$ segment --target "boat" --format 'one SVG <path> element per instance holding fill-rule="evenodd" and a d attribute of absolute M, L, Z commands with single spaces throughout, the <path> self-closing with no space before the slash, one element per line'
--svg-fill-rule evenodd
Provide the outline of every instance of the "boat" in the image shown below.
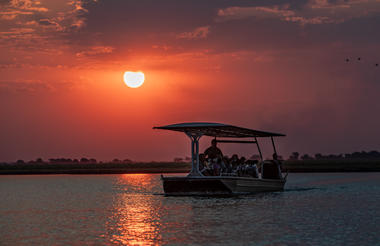
<path fill-rule="evenodd" d="M 287 174 L 283 176 L 280 166 L 280 161 L 276 160 L 277 154 L 276 147 L 274 141 L 274 137 L 284 137 L 284 134 L 255 130 L 226 124 L 205 122 L 191 122 L 154 127 L 153 129 L 167 130 L 181 132 L 185 133 L 191 139 L 191 172 L 186 176 L 165 176 L 161 175 L 165 195 L 170 196 L 205 195 L 223 195 L 248 194 L 252 193 L 281 191 L 283 190 L 287 179 Z M 204 136 L 213 137 L 217 143 L 228 143 L 251 144 L 256 145 L 259 155 L 258 165 L 260 172 L 256 171 L 256 176 L 243 175 L 236 171 L 228 173 L 222 172 L 218 175 L 210 175 L 206 176 L 200 169 L 199 139 Z M 258 140 L 260 138 L 270 138 L 271 140 L 274 152 L 274 160 L 263 160 L 263 157 Z"/>

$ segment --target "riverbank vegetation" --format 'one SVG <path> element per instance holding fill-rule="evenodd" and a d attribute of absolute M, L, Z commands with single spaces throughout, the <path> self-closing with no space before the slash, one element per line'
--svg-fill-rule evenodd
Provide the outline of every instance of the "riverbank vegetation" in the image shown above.
<path fill-rule="evenodd" d="M 190 171 L 191 165 L 189 158 L 176 158 L 170 162 L 135 162 L 128 159 L 122 160 L 116 159 L 106 162 L 98 161 L 93 158 L 70 159 L 68 158 L 55 158 L 44 161 L 41 157 L 35 160 L 29 161 L 20 160 L 10 163 L 0 163 L 0 174 L 107 174 L 130 173 L 186 173 Z M 316 154 L 312 156 L 306 154 L 302 155 L 295 151 L 288 159 L 283 161 L 283 169 L 289 172 L 361 172 L 380 171 L 380 153 L 376 151 L 367 152 L 363 151 L 349 154 L 328 155 Z"/>

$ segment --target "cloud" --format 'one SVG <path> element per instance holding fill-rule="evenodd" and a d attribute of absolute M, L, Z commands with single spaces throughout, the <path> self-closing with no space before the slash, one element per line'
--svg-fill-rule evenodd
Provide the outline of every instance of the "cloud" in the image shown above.
<path fill-rule="evenodd" d="M 176 36 L 179 39 L 188 39 L 192 40 L 199 39 L 203 39 L 207 37 L 209 33 L 210 26 L 201 26 L 203 27 L 199 27 L 190 32 L 185 32 L 181 33 Z"/>
<path fill-rule="evenodd" d="M 275 6 L 271 7 L 230 7 L 223 9 L 219 9 L 216 16 L 221 17 L 217 20 L 224 21 L 236 19 L 242 19 L 251 17 L 264 18 L 268 18 L 272 17 L 272 18 L 280 16 L 293 16 L 294 12 L 290 10 L 285 9 L 281 9 L 279 6 Z"/>
<path fill-rule="evenodd" d="M 31 28 L 12 28 L 8 31 L 2 32 L 0 32 L 0 34 L 5 35 L 21 35 L 34 32 L 35 30 Z"/>
<path fill-rule="evenodd" d="M 78 90 L 82 90 L 87 84 L 87 82 L 81 79 L 65 78 L 59 78 L 50 79 L 42 78 L 20 78 L 0 79 L 0 94 L 13 94 L 17 93 L 24 94 L 30 94 L 41 95 L 41 93 L 58 93 L 67 91 Z M 57 66 L 55 71 L 59 72 L 59 66 Z"/>
<path fill-rule="evenodd" d="M 54 83 L 43 81 L 45 82 L 43 82 L 39 80 L 19 80 L 17 81 L 0 81 L 0 92 L 11 92 L 15 93 L 19 92 L 26 93 L 35 93 L 43 91 L 48 91 L 50 92 L 55 91 L 58 89 L 60 89 L 72 86 L 68 83 Z"/>
<path fill-rule="evenodd" d="M 48 12 L 48 10 L 45 6 L 44 8 L 39 1 L 23 0 L 13 0 L 9 1 L 6 1 L 0 2 L 0 7 L 2 4 L 2 11 L 0 11 L 0 20 L 11 20 L 15 19 L 20 16 L 31 15 L 38 13 L 47 12 Z"/>
<path fill-rule="evenodd" d="M 0 19 L 7 20 L 12 20 L 16 18 L 17 16 L 22 15 L 32 15 L 33 13 L 34 12 L 29 12 L 14 10 L 8 10 L 10 11 L 6 11 L 0 12 Z"/>
<path fill-rule="evenodd" d="M 93 46 L 86 50 L 76 53 L 76 56 L 79 57 L 94 56 L 104 54 L 108 54 L 113 52 L 114 48 L 110 46 Z"/>
<path fill-rule="evenodd" d="M 42 6 L 40 1 L 26 0 L 11 0 L 9 3 L 11 7 L 22 10 L 40 12 L 47 12 L 48 10 L 47 8 Z"/>
<path fill-rule="evenodd" d="M 278 19 L 289 22 L 293 22 L 298 23 L 302 25 L 311 24 L 317 24 L 330 23 L 334 22 L 330 17 L 322 16 L 310 17 L 300 16 L 296 11 L 290 10 L 288 5 L 280 6 L 277 5 L 269 7 L 231 7 L 224 9 L 219 9 L 217 21 L 223 21 L 243 19 L 253 17 L 261 19 L 265 19 L 269 18 Z"/>
<path fill-rule="evenodd" d="M 218 10 L 216 21 L 219 22 L 242 19 L 251 18 L 267 19 L 271 18 L 276 19 L 280 19 L 281 21 L 299 23 L 297 24 L 304 25 L 326 24 L 333 23 L 338 24 L 347 21 L 351 19 L 380 13 L 380 1 L 376 0 L 339 0 L 335 1 L 319 0 L 310 0 L 309 2 L 300 8 L 294 8 L 293 10 L 289 4 L 268 6 L 262 7 L 263 6 L 249 7 L 239 7 L 233 6 Z"/>
<path fill-rule="evenodd" d="M 45 6 L 43 2 L 30 0 L 10 0 L 12 1 L 1 2 L 0 19 L 0 46 L 13 50 L 24 50 L 28 51 L 59 47 L 67 47 L 61 42 L 64 42 L 64 37 L 76 32 L 86 26 L 86 20 L 88 12 L 87 5 L 97 1 L 91 0 L 75 0 L 54 5 L 49 5 L 49 8 Z"/>

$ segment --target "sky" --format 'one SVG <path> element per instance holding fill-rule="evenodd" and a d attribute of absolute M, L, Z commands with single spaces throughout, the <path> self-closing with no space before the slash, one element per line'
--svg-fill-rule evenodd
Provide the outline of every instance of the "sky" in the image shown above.
<path fill-rule="evenodd" d="M 284 133 L 286 137 L 278 139 L 278 152 L 285 157 L 295 150 L 301 153 L 348 153 L 356 151 L 380 150 L 379 115 L 380 66 L 374 65 L 380 62 L 380 0 L 278 0 L 213 1 L 199 0 L 186 1 L 170 0 L 159 1 L 101 0 L 0 0 L 0 161 L 9 161 L 59 157 L 72 158 L 91 157 L 99 160 L 128 159 L 143 161 L 161 161 L 190 155 L 190 142 L 184 134 L 154 130 L 153 126 L 185 122 L 220 122 L 254 129 Z M 145 82 L 140 88 L 128 88 L 123 81 L 124 71 L 142 71 L 145 75 Z M 220 145 L 225 154 L 239 153 L 248 156 L 256 152 L 252 146 Z M 267 156 L 271 155 L 267 140 L 262 140 Z M 202 138 L 201 151 L 209 144 L 209 138 Z"/>

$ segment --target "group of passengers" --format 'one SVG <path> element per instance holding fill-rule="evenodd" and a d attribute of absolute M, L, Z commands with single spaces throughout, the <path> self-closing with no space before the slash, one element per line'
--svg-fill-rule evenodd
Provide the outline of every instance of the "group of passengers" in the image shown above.
<path fill-rule="evenodd" d="M 202 174 L 207 176 L 231 175 L 236 176 L 259 177 L 259 173 L 257 165 L 259 161 L 255 160 L 248 160 L 244 157 L 239 158 L 237 154 L 235 154 L 230 158 L 227 156 L 223 156 L 222 152 L 217 146 L 217 140 L 213 139 L 210 147 L 205 150 L 204 154 L 199 154 L 199 169 Z"/>

